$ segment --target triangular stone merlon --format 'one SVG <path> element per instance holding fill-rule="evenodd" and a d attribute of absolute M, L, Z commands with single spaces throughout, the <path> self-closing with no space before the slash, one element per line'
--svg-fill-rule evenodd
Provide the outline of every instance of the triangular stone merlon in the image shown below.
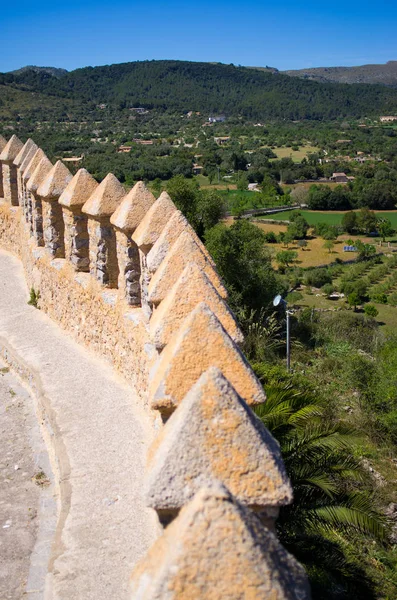
<path fill-rule="evenodd" d="M 113 226 L 126 233 L 131 234 L 135 231 L 150 208 L 155 203 L 155 198 L 150 191 L 142 181 L 138 181 L 121 202 L 111 217 L 111 222 Z"/>
<path fill-rule="evenodd" d="M 193 237 L 187 231 L 183 231 L 171 248 L 158 269 L 151 279 L 148 290 L 149 294 L 149 301 L 156 305 L 160 303 L 165 297 L 170 287 L 174 285 L 184 269 L 189 262 L 195 262 L 205 273 L 223 299 L 227 297 L 227 292 L 215 268 L 209 261 Z"/>
<path fill-rule="evenodd" d="M 192 387 L 165 425 L 150 449 L 146 481 L 146 497 L 148 505 L 159 511 L 177 511 L 190 500 L 206 480 L 216 479 L 222 482 L 241 503 L 256 508 L 278 507 L 292 502 L 292 490 L 287 477 L 278 444 L 218 368 L 210 367 Z"/>
<path fill-rule="evenodd" d="M 167 224 L 149 252 L 147 256 L 147 266 L 150 273 L 155 273 L 159 267 L 174 243 L 183 232 L 187 232 L 191 235 L 206 257 L 209 262 L 214 266 L 216 265 L 208 251 L 184 216 L 178 209 L 171 216 Z"/>
<path fill-rule="evenodd" d="M 14 134 L 7 143 L 1 152 L 0 157 L 0 163 L 6 163 L 11 165 L 20 151 L 24 145 L 22 141 Z"/>
<path fill-rule="evenodd" d="M 162 352 L 150 375 L 149 390 L 151 401 L 151 407 L 161 412 L 165 418 L 179 405 L 187 393 L 205 371 L 212 366 L 219 368 L 244 400 L 250 405 L 258 404 L 264 402 L 266 398 L 262 387 L 244 356 L 225 330 L 217 317 L 205 303 L 200 303 L 183 321 L 180 328 L 173 336 Z"/>
<path fill-rule="evenodd" d="M 130 583 L 131 597 L 143 600 L 202 600 L 216 600 L 223 598 L 238 600 L 245 598 L 252 600 L 310 600 L 310 591 L 305 571 L 293 557 L 285 551 L 273 533 L 263 527 L 255 515 L 235 499 L 225 487 L 215 482 L 207 483 L 182 510 L 176 519 L 168 526 L 163 534 L 153 545 L 147 554 L 134 568 Z"/>
<path fill-rule="evenodd" d="M 179 328 L 183 321 L 200 302 L 205 302 L 216 315 L 232 339 L 238 344 L 243 342 L 243 335 L 232 312 L 202 269 L 195 263 L 188 263 L 176 282 L 154 312 L 150 321 L 150 335 L 156 346 L 160 350 L 167 344 L 172 336 Z"/>
<path fill-rule="evenodd" d="M 146 254 L 157 240 L 172 216 L 177 210 L 175 205 L 167 193 L 168 192 L 162 192 L 158 199 L 155 202 L 148 211 L 139 225 L 133 235 L 133 239 L 140 249 Z"/>

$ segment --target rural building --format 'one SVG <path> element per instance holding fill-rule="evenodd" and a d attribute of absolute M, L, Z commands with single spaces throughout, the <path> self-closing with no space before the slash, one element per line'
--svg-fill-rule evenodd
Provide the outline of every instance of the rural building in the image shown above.
<path fill-rule="evenodd" d="M 380 119 L 381 122 L 390 122 L 397 121 L 397 116 L 381 116 Z"/>
<path fill-rule="evenodd" d="M 340 173 L 334 172 L 332 176 L 330 177 L 330 181 L 336 182 L 339 183 L 347 183 L 349 180 L 348 176 L 343 172 Z"/>
<path fill-rule="evenodd" d="M 227 118 L 223 115 L 220 115 L 216 116 L 210 116 L 208 120 L 211 123 L 224 122 L 226 119 Z"/>
<path fill-rule="evenodd" d="M 197 164 L 193 164 L 192 170 L 194 175 L 198 175 L 202 173 L 204 167 Z"/>
<path fill-rule="evenodd" d="M 118 153 L 129 153 L 131 150 L 131 146 L 123 145 L 121 145 L 117 150 Z"/>
<path fill-rule="evenodd" d="M 222 145 L 227 143 L 230 141 L 230 137 L 225 136 L 223 137 L 214 137 L 214 141 L 219 145 Z"/>

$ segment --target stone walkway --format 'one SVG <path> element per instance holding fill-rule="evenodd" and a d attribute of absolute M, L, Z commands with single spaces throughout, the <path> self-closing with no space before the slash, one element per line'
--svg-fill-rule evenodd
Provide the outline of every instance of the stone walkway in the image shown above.
<path fill-rule="evenodd" d="M 78 345 L 43 313 L 27 304 L 28 292 L 21 263 L 10 254 L 0 251 L 0 353 L 6 353 L 11 366 L 28 378 L 35 391 L 35 407 L 47 445 L 54 474 L 58 508 L 58 523 L 53 537 L 45 594 L 41 587 L 29 590 L 28 599 L 96 600 L 125 599 L 129 597 L 128 582 L 132 566 L 143 555 L 160 532 L 154 513 L 145 508 L 141 494 L 145 455 L 153 435 L 151 424 L 132 389 L 116 376 L 109 366 Z"/>

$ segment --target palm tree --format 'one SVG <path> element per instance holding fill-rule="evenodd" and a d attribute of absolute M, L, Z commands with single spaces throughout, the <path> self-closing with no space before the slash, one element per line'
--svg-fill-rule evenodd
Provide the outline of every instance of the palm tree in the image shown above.
<path fill-rule="evenodd" d="M 276 378 L 266 384 L 267 402 L 254 408 L 256 414 L 279 442 L 287 471 L 294 489 L 294 501 L 292 505 L 281 509 L 277 525 L 279 540 L 306 567 L 311 581 L 314 598 L 328 599 L 375 598 L 374 587 L 360 564 L 349 557 L 347 550 L 352 537 L 360 535 L 370 536 L 379 541 L 385 540 L 387 533 L 385 519 L 374 507 L 372 498 L 363 485 L 366 475 L 353 453 L 359 437 L 351 427 L 341 422 L 333 423 L 326 415 L 326 408 L 322 399 L 313 396 L 309 393 L 296 390 L 292 384 Z M 253 365 L 259 377 L 264 374 L 260 365 Z"/>

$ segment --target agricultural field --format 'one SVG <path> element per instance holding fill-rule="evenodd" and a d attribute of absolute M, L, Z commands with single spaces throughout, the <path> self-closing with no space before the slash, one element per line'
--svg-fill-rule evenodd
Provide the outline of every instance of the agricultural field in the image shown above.
<path fill-rule="evenodd" d="M 361 288 L 361 297 L 357 307 L 357 312 L 363 312 L 363 307 L 368 303 L 374 305 L 379 313 L 376 317 L 378 324 L 387 332 L 395 332 L 397 325 L 397 254 L 389 256 L 375 257 L 370 260 L 347 265 L 340 264 L 329 267 L 326 272 L 322 270 L 324 277 L 328 276 L 327 290 L 311 283 L 316 281 L 317 275 L 321 271 L 314 269 L 302 272 L 302 285 L 295 291 L 290 294 L 289 303 L 300 309 L 309 308 L 324 310 L 345 309 L 349 307 L 347 299 L 349 295 L 349 289 Z M 330 288 L 335 292 L 344 293 L 343 297 L 329 297 Z"/>
<path fill-rule="evenodd" d="M 272 148 L 273 152 L 277 155 L 277 159 L 270 159 L 275 160 L 285 158 L 291 158 L 295 163 L 299 163 L 310 154 L 318 153 L 321 150 L 317 147 L 309 145 L 304 146 L 300 146 L 298 150 L 294 150 L 290 147 L 280 147 Z"/>
<path fill-rule="evenodd" d="M 330 211 L 321 211 L 299 210 L 299 211 L 309 224 L 313 226 L 319 223 L 326 223 L 330 225 L 337 225 L 341 224 L 343 216 L 347 211 L 342 212 Z M 377 217 L 390 220 L 393 227 L 397 229 L 397 211 L 374 211 Z M 286 211 L 271 215 L 267 215 L 263 217 L 267 219 L 282 220 L 288 221 L 293 213 L 293 211 Z"/>

